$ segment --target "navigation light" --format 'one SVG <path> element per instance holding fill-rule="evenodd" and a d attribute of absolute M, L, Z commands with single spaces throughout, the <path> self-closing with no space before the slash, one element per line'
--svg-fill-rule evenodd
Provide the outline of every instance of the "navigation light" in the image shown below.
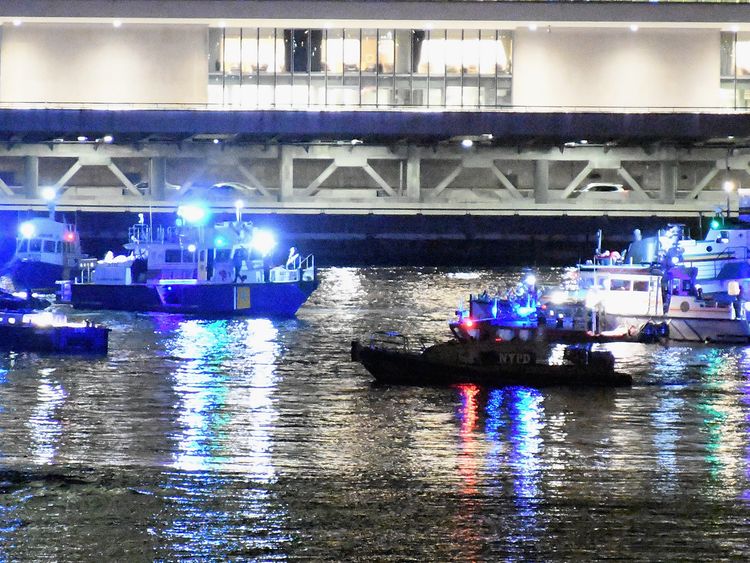
<path fill-rule="evenodd" d="M 710 224 L 710 227 L 713 229 L 718 229 L 720 225 L 719 221 L 717 219 L 713 219 Z"/>
<path fill-rule="evenodd" d="M 187 246 L 187 250 L 192 253 L 194 253 L 196 250 L 196 245 L 194 244 L 190 244 Z"/>
<path fill-rule="evenodd" d="M 464 325 L 468 328 L 472 328 L 474 324 L 473 320 L 471 319 L 466 319 L 464 323 Z"/>
<path fill-rule="evenodd" d="M 71 231 L 67 231 L 64 236 L 64 240 L 68 242 L 73 242 L 75 239 L 75 233 L 74 233 Z"/>
<path fill-rule="evenodd" d="M 216 236 L 214 239 L 214 246 L 217 248 L 221 248 L 225 246 L 226 244 L 226 240 L 221 236 Z"/>

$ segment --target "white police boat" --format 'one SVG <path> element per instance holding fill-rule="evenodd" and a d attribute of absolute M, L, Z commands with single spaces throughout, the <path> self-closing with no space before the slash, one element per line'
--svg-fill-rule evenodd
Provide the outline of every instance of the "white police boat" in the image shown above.
<path fill-rule="evenodd" d="M 15 253 L 6 270 L 15 288 L 19 290 L 53 291 L 58 280 L 73 280 L 80 272 L 80 263 L 85 257 L 81 250 L 80 239 L 76 226 L 71 223 L 57 221 L 51 217 L 34 217 L 19 224 Z"/>

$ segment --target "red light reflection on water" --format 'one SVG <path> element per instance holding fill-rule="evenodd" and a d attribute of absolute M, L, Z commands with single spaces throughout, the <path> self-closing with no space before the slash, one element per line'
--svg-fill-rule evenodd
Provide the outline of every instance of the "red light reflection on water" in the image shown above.
<path fill-rule="evenodd" d="M 476 385 L 466 384 L 457 387 L 461 401 L 461 408 L 459 414 L 461 424 L 460 429 L 461 449 L 459 453 L 459 474 L 463 482 L 462 494 L 475 494 L 477 484 L 477 463 L 476 440 L 474 434 L 478 418 L 478 405 L 477 396 L 480 390 Z"/>

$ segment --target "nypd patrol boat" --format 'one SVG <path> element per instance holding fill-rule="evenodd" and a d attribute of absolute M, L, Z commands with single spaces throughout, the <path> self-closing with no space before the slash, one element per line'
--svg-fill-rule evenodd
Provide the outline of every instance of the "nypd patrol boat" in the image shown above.
<path fill-rule="evenodd" d="M 314 255 L 302 256 L 292 247 L 284 264 L 272 266 L 269 255 L 276 243 L 269 232 L 255 228 L 251 222 L 243 221 L 239 210 L 236 220 L 209 224 L 210 212 L 202 207 L 185 205 L 179 208 L 177 221 L 170 227 L 155 227 L 141 215 L 138 223 L 130 227 L 124 255 L 116 256 L 110 252 L 101 260 L 84 260 L 81 276 L 75 281 L 61 284 L 60 299 L 78 309 L 105 309 L 129 311 L 150 311 L 211 316 L 293 316 L 318 286 Z"/>

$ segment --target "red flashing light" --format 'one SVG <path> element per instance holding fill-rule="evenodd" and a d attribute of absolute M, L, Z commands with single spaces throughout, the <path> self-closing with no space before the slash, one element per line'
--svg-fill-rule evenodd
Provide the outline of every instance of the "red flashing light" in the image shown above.
<path fill-rule="evenodd" d="M 474 323 L 472 319 L 467 319 L 464 321 L 464 325 L 468 328 L 469 328 L 473 327 Z"/>
<path fill-rule="evenodd" d="M 71 242 L 75 240 L 75 233 L 71 232 L 66 232 L 64 236 L 65 241 Z"/>

